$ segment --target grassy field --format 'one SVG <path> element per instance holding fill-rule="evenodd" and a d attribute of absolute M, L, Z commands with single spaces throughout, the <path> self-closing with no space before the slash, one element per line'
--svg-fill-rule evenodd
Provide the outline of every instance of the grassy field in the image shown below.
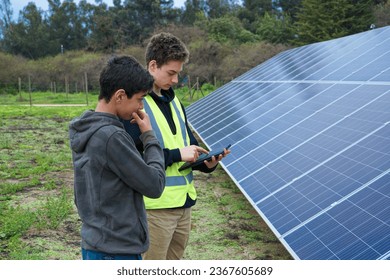
<path fill-rule="evenodd" d="M 87 94 L 85 92 L 73 93 L 66 93 L 58 92 L 60 93 L 46 92 L 23 92 L 11 94 L 0 94 L 0 105 L 28 105 L 32 106 L 43 105 L 79 105 L 92 106 L 93 109 L 98 97 L 99 92 L 91 92 Z M 208 94 L 216 88 L 212 85 L 208 84 L 204 84 L 199 90 L 192 89 L 190 94 L 187 87 L 175 89 L 175 93 L 178 95 L 185 106 L 189 105 L 192 102 Z"/>
<path fill-rule="evenodd" d="M 0 259 L 19 260 L 43 260 L 54 259 L 65 260 L 80 259 L 80 238 L 79 234 L 80 222 L 73 201 L 73 176 L 71 156 L 68 140 L 68 124 L 71 119 L 87 109 L 93 109 L 96 103 L 96 95 L 91 95 L 91 104 L 87 106 L 44 107 L 19 105 L 0 106 L 0 255 Z M 185 259 L 196 260 L 217 259 L 292 259 L 289 254 L 223 170 L 220 166 L 216 171 L 210 174 L 194 173 L 198 192 L 198 201 L 193 210 L 193 226 L 190 242 L 185 255 Z M 43 100 L 46 105 L 49 101 Z"/>

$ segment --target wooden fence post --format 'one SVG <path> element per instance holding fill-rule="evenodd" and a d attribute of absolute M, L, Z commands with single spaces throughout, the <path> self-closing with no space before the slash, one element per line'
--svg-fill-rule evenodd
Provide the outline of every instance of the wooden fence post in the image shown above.
<path fill-rule="evenodd" d="M 28 78 L 28 83 L 29 93 L 30 107 L 32 107 L 32 100 L 31 85 L 31 77 L 29 73 Z"/>
<path fill-rule="evenodd" d="M 88 83 L 87 72 L 84 72 L 85 84 L 86 100 L 87 106 L 89 105 L 88 98 Z"/>
<path fill-rule="evenodd" d="M 22 78 L 18 77 L 18 87 L 20 99 L 21 102 L 22 100 L 21 85 L 21 79 Z"/>
<path fill-rule="evenodd" d="M 192 100 L 191 85 L 190 75 L 188 75 L 188 87 L 190 99 L 191 102 Z"/>
<path fill-rule="evenodd" d="M 65 85 L 66 99 L 68 100 L 69 85 L 68 82 L 68 76 L 65 76 Z"/>

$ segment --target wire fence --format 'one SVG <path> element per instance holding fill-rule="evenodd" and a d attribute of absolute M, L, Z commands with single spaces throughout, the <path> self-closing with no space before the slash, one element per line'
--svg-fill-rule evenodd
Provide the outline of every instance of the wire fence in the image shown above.
<path fill-rule="evenodd" d="M 0 87 L 0 105 L 28 105 L 32 106 L 37 105 L 61 104 L 88 105 L 97 102 L 98 88 L 91 91 L 88 90 L 87 77 L 85 77 L 85 83 L 81 89 L 83 91 L 78 91 L 76 86 L 71 92 L 70 86 L 65 83 L 64 91 L 57 91 L 56 83 L 52 83 L 49 89 L 41 91 L 35 90 L 31 85 L 31 81 L 28 82 L 27 88 L 21 86 L 21 82 L 19 78 L 19 86 L 17 90 L 14 88 Z M 193 83 L 190 76 L 187 76 L 183 81 L 174 87 L 176 95 L 179 97 L 185 106 L 207 95 L 218 87 L 217 82 L 213 85 L 208 83 L 200 83 L 198 76 Z"/>
<path fill-rule="evenodd" d="M 89 105 L 97 100 L 97 93 L 71 93 L 37 92 L 25 92 L 23 91 L 16 94 L 0 94 L 0 104 L 3 105 L 30 105 L 30 106 L 42 104 L 62 104 Z"/>

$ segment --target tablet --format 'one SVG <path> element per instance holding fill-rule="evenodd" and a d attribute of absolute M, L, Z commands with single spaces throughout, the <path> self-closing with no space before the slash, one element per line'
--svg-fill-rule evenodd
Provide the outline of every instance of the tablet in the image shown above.
<path fill-rule="evenodd" d="M 185 170 L 185 169 L 196 166 L 202 164 L 205 160 L 210 161 L 212 160 L 212 156 L 218 157 L 220 155 L 224 153 L 224 150 L 221 150 L 217 151 L 209 151 L 209 153 L 207 154 L 201 154 L 195 162 L 187 162 L 182 165 L 179 169 L 179 171 Z M 228 150 L 231 146 L 231 144 L 230 144 L 224 149 Z"/>

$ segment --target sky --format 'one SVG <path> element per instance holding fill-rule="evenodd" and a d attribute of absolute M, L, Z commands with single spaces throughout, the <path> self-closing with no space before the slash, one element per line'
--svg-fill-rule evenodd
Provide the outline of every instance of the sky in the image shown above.
<path fill-rule="evenodd" d="M 16 20 L 18 17 L 20 9 L 21 10 L 30 2 L 35 2 L 35 3 L 37 7 L 42 9 L 43 10 L 47 10 L 48 6 L 48 4 L 47 0 L 10 0 L 11 5 L 13 9 L 13 16 Z M 183 7 L 184 5 L 185 0 L 174 0 L 174 6 L 177 7 Z M 110 6 L 112 6 L 113 1 L 111 0 L 103 0 Z M 86 0 L 89 2 L 95 4 L 95 0 Z M 80 2 L 78 0 L 74 0 L 75 4 L 76 3 Z"/>

